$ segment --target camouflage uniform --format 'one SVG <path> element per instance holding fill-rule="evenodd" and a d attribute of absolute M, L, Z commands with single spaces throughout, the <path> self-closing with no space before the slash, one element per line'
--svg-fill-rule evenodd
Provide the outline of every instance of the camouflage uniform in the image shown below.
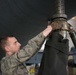
<path fill-rule="evenodd" d="M 45 36 L 41 33 L 39 34 L 35 37 L 33 39 L 29 40 L 27 45 L 25 46 L 20 50 L 18 52 L 11 55 L 6 55 L 1 61 L 1 67 L 2 75 L 28 75 L 28 70 L 27 72 L 25 61 L 29 59 L 31 56 L 32 58 L 32 54 L 33 56 L 39 49 L 43 42 L 45 38 Z"/>

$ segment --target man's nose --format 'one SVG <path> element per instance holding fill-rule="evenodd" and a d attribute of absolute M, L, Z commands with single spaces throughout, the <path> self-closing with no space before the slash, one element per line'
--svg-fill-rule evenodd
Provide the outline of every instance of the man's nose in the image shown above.
<path fill-rule="evenodd" d="M 21 46 L 20 42 L 19 44 L 18 42 L 19 46 Z"/>

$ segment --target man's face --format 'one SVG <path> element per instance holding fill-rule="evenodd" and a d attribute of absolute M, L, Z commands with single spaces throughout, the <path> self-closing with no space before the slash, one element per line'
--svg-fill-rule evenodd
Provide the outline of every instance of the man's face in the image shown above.
<path fill-rule="evenodd" d="M 18 51 L 20 48 L 21 44 L 19 43 L 15 37 L 9 37 L 7 41 L 8 45 L 8 47 L 9 51 L 13 53 Z"/>

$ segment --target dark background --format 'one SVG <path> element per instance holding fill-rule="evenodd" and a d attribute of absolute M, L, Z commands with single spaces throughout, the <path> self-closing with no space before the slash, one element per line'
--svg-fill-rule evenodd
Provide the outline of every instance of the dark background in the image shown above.
<path fill-rule="evenodd" d="M 36 35 L 44 29 L 47 25 L 48 18 L 51 18 L 53 16 L 55 8 L 54 9 L 55 3 L 54 5 L 55 0 L 0 0 L 0 37 L 7 35 L 11 35 L 11 34 L 15 35 L 15 36 L 19 41 L 22 45 L 23 46 L 27 44 L 27 41 Z M 76 15 L 76 0 L 65 0 L 65 13 L 66 13 L 68 17 L 67 20 L 68 20 L 72 17 Z M 4 56 L 4 52 L 0 49 L 0 59 Z"/>

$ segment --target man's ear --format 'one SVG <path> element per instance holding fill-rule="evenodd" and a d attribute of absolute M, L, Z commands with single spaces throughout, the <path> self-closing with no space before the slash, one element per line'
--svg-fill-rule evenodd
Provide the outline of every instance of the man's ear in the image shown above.
<path fill-rule="evenodd" d="M 5 46 L 5 50 L 8 51 L 9 51 L 10 48 L 7 46 Z"/>

